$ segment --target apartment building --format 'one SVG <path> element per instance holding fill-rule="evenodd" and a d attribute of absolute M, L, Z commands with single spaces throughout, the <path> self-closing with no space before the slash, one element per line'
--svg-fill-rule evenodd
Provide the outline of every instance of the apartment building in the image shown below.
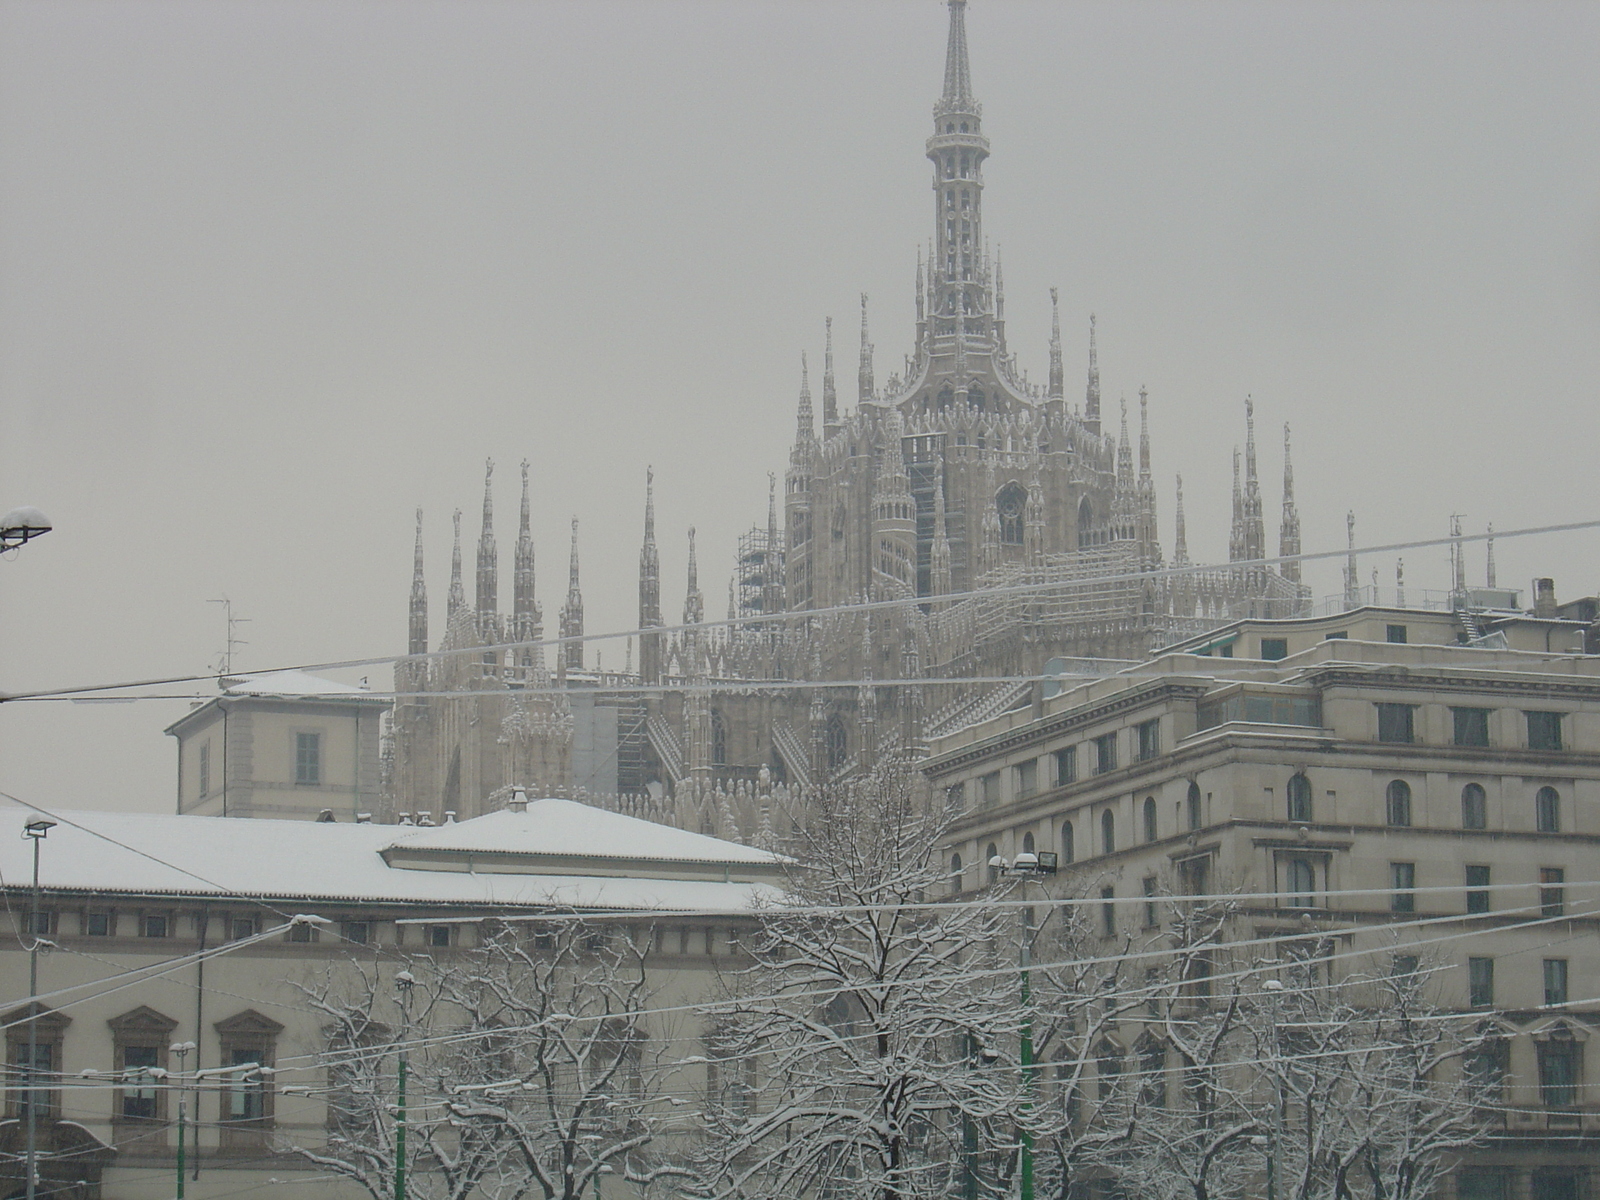
<path fill-rule="evenodd" d="M 1321 935 L 1387 955 L 1404 955 L 1412 942 L 1445 1005 L 1481 1010 L 1505 1029 L 1504 1126 L 1492 1144 L 1453 1175 L 1460 1200 L 1580 1200 L 1600 1185 L 1600 1052 L 1588 1045 L 1600 1021 L 1600 658 L 1463 646 L 1427 634 L 1426 618 L 1398 611 L 1348 613 L 1343 620 L 1239 622 L 1202 641 L 1197 653 L 1169 652 L 1118 675 L 1086 682 L 936 741 L 924 770 L 955 816 L 949 853 L 952 892 L 973 892 L 1028 853 L 1043 859 L 1042 883 L 1058 896 L 1102 897 L 1107 941 L 1158 933 L 1173 894 L 1235 894 L 1239 914 L 1228 940 Z"/>

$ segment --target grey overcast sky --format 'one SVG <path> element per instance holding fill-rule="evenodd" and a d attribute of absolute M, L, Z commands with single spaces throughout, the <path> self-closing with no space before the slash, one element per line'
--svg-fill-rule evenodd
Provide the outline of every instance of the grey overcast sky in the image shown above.
<path fill-rule="evenodd" d="M 220 595 L 248 618 L 240 670 L 402 652 L 415 505 L 424 507 L 435 635 L 442 625 L 452 508 L 464 509 L 470 573 L 485 456 L 494 456 L 506 603 L 519 459 L 531 460 L 540 593 L 549 626 L 565 592 L 568 519 L 579 515 L 588 629 L 632 626 L 645 467 L 655 464 L 668 612 L 681 605 L 685 528 L 697 525 L 709 610 L 719 614 L 737 532 L 764 517 L 767 472 L 785 467 L 803 348 L 820 358 L 824 316 L 836 317 L 842 395 L 853 399 L 858 292 L 869 292 L 880 381 L 911 347 L 915 250 L 933 232 L 924 141 L 941 78 L 947 14 L 938 0 L 638 3 L 7 0 L 0 8 L 0 506 L 39 504 L 58 530 L 0 565 L 0 688 L 9 691 L 204 670 L 224 645 Z M 1600 4 L 1540 2 L 1051 3 L 974 0 L 967 15 L 974 77 L 994 151 L 986 169 L 986 231 L 1004 253 L 1010 341 L 1036 380 L 1045 376 L 1050 286 L 1060 286 L 1072 389 L 1082 389 L 1087 313 L 1097 312 L 1107 402 L 1149 387 L 1164 546 L 1171 552 L 1173 475 L 1184 475 L 1191 553 L 1226 557 L 1232 447 L 1243 440 L 1243 397 L 1255 396 L 1269 527 L 1275 538 L 1282 422 L 1291 421 L 1306 550 L 1338 548 L 1351 507 L 1362 543 L 1438 536 L 1458 510 L 1471 530 L 1593 518 L 1600 348 Z M 176 753 L 161 731 L 184 703 L 0 705 L 0 788 L 44 805 L 169 809 Z M 1502 584 L 1550 573 L 1563 600 L 1600 587 L 1594 533 L 1499 544 Z M 1444 550 L 1407 556 L 1409 587 L 1448 587 Z M 1319 597 L 1339 589 L 1333 563 L 1307 573 Z"/>

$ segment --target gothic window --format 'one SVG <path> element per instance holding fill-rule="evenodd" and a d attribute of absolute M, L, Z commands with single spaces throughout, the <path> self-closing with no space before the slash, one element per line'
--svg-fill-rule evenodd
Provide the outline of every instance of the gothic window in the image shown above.
<path fill-rule="evenodd" d="M 1145 842 L 1152 842 L 1157 840 L 1158 833 L 1157 822 L 1157 806 L 1153 797 L 1147 797 L 1143 804 L 1143 828 Z"/>
<path fill-rule="evenodd" d="M 970 130 L 967 122 L 963 121 L 960 125 L 960 130 L 962 133 L 966 133 Z"/>
<path fill-rule="evenodd" d="M 1025 833 L 1023 840 L 1022 853 L 1035 854 L 1035 839 L 1032 831 Z"/>
<path fill-rule="evenodd" d="M 1196 831 L 1201 828 L 1203 821 L 1201 791 L 1197 783 L 1191 781 L 1188 787 L 1186 799 L 1187 817 L 1188 830 Z"/>
<path fill-rule="evenodd" d="M 1023 545 L 1024 514 L 1028 493 L 1014 480 L 999 491 L 995 502 L 999 514 L 1002 544 Z"/>
<path fill-rule="evenodd" d="M 1078 507 L 1077 524 L 1078 544 L 1081 549 L 1091 545 L 1094 518 L 1093 507 L 1089 497 L 1085 495 L 1080 500 Z"/>
<path fill-rule="evenodd" d="M 1060 834 L 1061 847 L 1060 852 L 1062 864 L 1074 862 L 1074 835 L 1073 826 L 1070 821 L 1064 821 L 1061 827 Z"/>
<path fill-rule="evenodd" d="M 726 723 L 719 708 L 713 708 L 711 712 L 711 765 L 720 767 L 727 765 L 727 730 Z"/>
<path fill-rule="evenodd" d="M 1547 786 L 1540 788 L 1536 796 L 1536 827 L 1538 832 L 1555 833 L 1560 831 L 1560 801 L 1558 792 L 1554 788 Z"/>
<path fill-rule="evenodd" d="M 947 385 L 939 393 L 937 402 L 938 408 L 941 411 L 948 409 L 954 401 L 954 393 L 952 388 Z"/>
<path fill-rule="evenodd" d="M 836 504 L 832 524 L 832 539 L 836 542 L 843 542 L 847 526 L 847 511 L 843 502 Z"/>
<path fill-rule="evenodd" d="M 960 173 L 962 178 L 967 178 L 969 173 L 970 165 L 970 154 L 964 150 L 960 157 Z"/>
<path fill-rule="evenodd" d="M 1473 830 L 1487 829 L 1487 799 L 1485 790 L 1480 784 L 1473 782 L 1464 786 L 1461 796 L 1462 828 Z"/>
<path fill-rule="evenodd" d="M 824 734 L 824 745 L 827 765 L 830 773 L 838 770 L 844 765 L 848 752 L 848 740 L 844 722 L 838 714 L 834 714 L 827 723 Z"/>
<path fill-rule="evenodd" d="M 968 394 L 968 402 L 976 411 L 984 411 L 986 403 L 986 399 L 982 390 L 977 388 L 971 388 Z"/>
<path fill-rule="evenodd" d="M 997 863 L 998 855 L 997 843 L 991 842 L 986 846 L 985 858 L 988 882 L 992 885 L 998 882 L 1000 877 L 1000 868 Z"/>

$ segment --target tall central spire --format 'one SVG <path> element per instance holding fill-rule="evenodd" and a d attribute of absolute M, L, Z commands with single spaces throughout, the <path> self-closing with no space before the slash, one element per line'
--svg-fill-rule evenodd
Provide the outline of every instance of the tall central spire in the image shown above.
<path fill-rule="evenodd" d="M 949 0 L 950 28 L 943 91 L 933 110 L 935 128 L 926 145 L 926 154 L 935 166 L 933 184 L 936 200 L 936 247 L 929 265 L 932 290 L 928 300 L 937 335 L 950 336 L 952 320 L 962 313 L 991 314 L 989 279 L 984 269 L 981 215 L 982 164 L 989 154 L 989 142 L 981 133 L 981 105 L 973 98 L 965 26 L 965 0 Z"/>

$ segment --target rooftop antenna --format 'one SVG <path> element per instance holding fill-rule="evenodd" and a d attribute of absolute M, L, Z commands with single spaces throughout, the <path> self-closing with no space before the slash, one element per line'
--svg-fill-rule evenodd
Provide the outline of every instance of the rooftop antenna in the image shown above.
<path fill-rule="evenodd" d="M 226 629 L 225 647 L 216 663 L 214 673 L 229 677 L 233 671 L 232 663 L 236 648 L 249 644 L 246 640 L 239 638 L 236 633 L 237 626 L 252 622 L 250 618 L 236 617 L 233 612 L 231 600 L 226 596 L 207 601 L 224 606 Z"/>

